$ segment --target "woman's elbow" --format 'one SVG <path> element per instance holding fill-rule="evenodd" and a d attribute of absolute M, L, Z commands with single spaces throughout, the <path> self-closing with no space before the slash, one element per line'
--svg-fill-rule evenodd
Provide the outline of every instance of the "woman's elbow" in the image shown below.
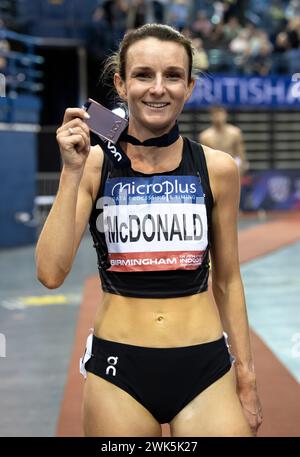
<path fill-rule="evenodd" d="M 49 289 L 55 289 L 60 287 L 63 283 L 65 279 L 69 272 L 69 270 L 65 271 L 59 266 L 57 262 L 54 265 L 53 262 L 45 262 L 44 258 L 36 252 L 35 258 L 36 272 L 36 276 L 39 282 L 44 286 Z"/>
<path fill-rule="evenodd" d="M 63 283 L 65 279 L 66 275 L 56 275 L 50 274 L 40 270 L 41 269 L 37 268 L 36 273 L 37 278 L 40 283 L 44 286 L 49 289 L 55 289 L 60 287 Z"/>
<path fill-rule="evenodd" d="M 42 285 L 49 289 L 55 289 L 60 287 L 63 283 L 63 281 L 59 281 L 55 279 L 53 280 L 52 278 L 48 277 L 44 277 L 41 275 L 37 275 L 37 278 Z"/>

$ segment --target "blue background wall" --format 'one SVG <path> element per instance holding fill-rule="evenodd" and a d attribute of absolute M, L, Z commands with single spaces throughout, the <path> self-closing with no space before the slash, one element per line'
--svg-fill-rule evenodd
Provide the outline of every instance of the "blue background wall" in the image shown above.
<path fill-rule="evenodd" d="M 31 243 L 35 241 L 35 228 L 27 226 L 15 220 L 16 212 L 26 212 L 32 214 L 34 206 L 35 188 L 37 137 L 36 132 L 12 131 L 1 131 L 0 134 L 0 232 L 0 246 L 4 247 L 21 245 Z"/>

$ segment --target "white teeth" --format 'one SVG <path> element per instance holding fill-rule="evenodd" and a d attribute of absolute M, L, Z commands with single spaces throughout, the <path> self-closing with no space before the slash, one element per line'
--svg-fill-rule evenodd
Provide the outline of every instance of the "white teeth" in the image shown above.
<path fill-rule="evenodd" d="M 149 103 L 145 102 L 146 105 L 154 108 L 161 108 L 167 106 L 167 103 Z"/>

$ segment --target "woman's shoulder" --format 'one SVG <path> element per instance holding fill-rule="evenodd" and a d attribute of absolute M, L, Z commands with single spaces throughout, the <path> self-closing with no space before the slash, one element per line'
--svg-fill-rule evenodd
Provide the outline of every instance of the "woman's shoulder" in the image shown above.
<path fill-rule="evenodd" d="M 233 192 L 234 194 L 239 186 L 239 174 L 238 167 L 234 159 L 227 153 L 221 150 L 217 150 L 204 145 L 202 145 L 204 152 L 209 176 L 210 184 L 213 196 L 215 201 L 222 195 Z"/>
<path fill-rule="evenodd" d="M 226 177 L 236 173 L 238 173 L 238 169 L 237 165 L 235 161 L 231 155 L 221 150 L 214 149 L 205 145 L 201 145 L 203 149 L 207 165 L 208 171 L 212 174 L 219 177 Z"/>

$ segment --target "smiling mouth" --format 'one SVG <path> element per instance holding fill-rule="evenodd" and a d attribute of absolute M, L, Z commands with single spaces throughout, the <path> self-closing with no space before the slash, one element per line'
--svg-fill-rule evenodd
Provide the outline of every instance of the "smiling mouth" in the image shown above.
<path fill-rule="evenodd" d="M 171 103 L 165 102 L 144 102 L 142 103 L 151 108 L 161 109 L 169 105 Z"/>

